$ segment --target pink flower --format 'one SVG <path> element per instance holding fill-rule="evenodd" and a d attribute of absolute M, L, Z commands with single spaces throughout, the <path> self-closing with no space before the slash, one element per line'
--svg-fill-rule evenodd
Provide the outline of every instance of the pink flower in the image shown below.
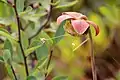
<path fill-rule="evenodd" d="M 76 32 L 77 34 L 81 34 L 80 35 L 85 33 L 90 26 L 91 24 L 93 26 L 96 32 L 96 35 L 100 34 L 99 33 L 99 27 L 93 22 L 88 20 L 86 16 L 80 13 L 74 12 L 63 12 L 62 15 L 57 18 L 57 23 L 60 24 L 62 23 L 60 22 L 63 22 L 65 20 L 70 20 L 71 21 L 71 25 L 72 25 L 74 31 L 72 32 Z"/>

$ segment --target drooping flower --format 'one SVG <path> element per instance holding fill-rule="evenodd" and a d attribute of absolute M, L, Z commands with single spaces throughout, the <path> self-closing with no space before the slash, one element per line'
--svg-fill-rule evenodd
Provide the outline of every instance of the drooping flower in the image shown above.
<path fill-rule="evenodd" d="M 57 18 L 57 23 L 60 24 L 62 23 L 60 22 L 63 22 L 65 20 L 70 20 L 70 23 L 69 21 L 70 25 L 67 25 L 67 28 L 64 28 L 67 29 L 68 27 L 69 30 L 66 31 L 71 34 L 73 33 L 74 34 L 78 34 L 79 35 L 83 34 L 87 31 L 91 24 L 94 28 L 97 36 L 99 33 L 99 27 L 93 22 L 88 20 L 86 16 L 80 13 L 74 12 L 63 12 L 62 15 Z"/>

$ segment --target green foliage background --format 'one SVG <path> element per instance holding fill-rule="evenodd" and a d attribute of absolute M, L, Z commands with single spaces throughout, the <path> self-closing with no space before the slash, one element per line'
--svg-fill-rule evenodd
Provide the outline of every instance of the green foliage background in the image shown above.
<path fill-rule="evenodd" d="M 30 75 L 27 79 L 28 80 L 44 80 L 44 73 L 48 72 L 49 74 L 50 72 L 50 78 L 54 78 L 51 80 L 79 80 L 83 77 L 85 73 L 84 72 L 85 69 L 90 67 L 90 64 L 87 59 L 89 55 L 89 42 L 87 42 L 83 45 L 78 48 L 74 51 L 73 50 L 81 44 L 87 37 L 76 37 L 72 36 L 67 33 L 64 32 L 63 25 L 57 25 L 56 22 L 57 17 L 61 15 L 62 12 L 70 11 L 79 12 L 88 16 L 89 20 L 93 21 L 97 24 L 98 24 L 100 29 L 100 33 L 98 36 L 94 36 L 94 29 L 91 27 L 94 43 L 94 51 L 96 55 L 101 54 L 109 45 L 114 33 L 114 29 L 118 28 L 119 30 L 120 26 L 120 1 L 118 0 L 54 0 L 52 4 L 49 0 L 17 0 L 16 4 L 18 13 L 19 14 L 21 23 L 24 30 L 22 31 L 21 29 L 22 45 L 26 56 L 28 56 L 27 60 L 29 67 L 29 71 Z M 0 3 L 0 56 L 1 54 L 0 61 L 5 64 L 5 66 L 7 70 L 8 75 L 5 78 L 5 80 L 9 80 L 7 79 L 13 80 L 14 77 L 13 77 L 11 69 L 9 64 L 12 64 L 19 79 L 20 80 L 25 80 L 26 78 L 25 73 L 23 62 L 23 57 L 21 53 L 20 47 L 17 41 L 18 41 L 18 34 L 17 29 L 18 29 L 14 10 L 13 9 L 7 2 L 6 0 L 1 0 Z M 50 5 L 53 5 L 52 12 L 50 15 L 50 19 L 46 25 L 44 25 L 45 28 L 35 37 L 29 43 L 29 38 L 36 33 L 41 26 L 45 23 L 48 18 L 47 17 L 49 10 L 48 11 Z M 51 63 L 47 71 L 46 67 L 51 49 L 53 50 L 53 55 Z M 36 54 L 37 61 L 33 58 L 31 58 L 35 56 L 30 54 Z M 36 62 L 37 64 L 34 68 L 30 66 Z M 29 5 L 33 4 L 34 9 Z M 36 8 L 34 7 L 35 5 L 39 6 Z M 119 77 L 119 72 L 117 77 L 120 80 Z M 45 38 L 45 43 L 44 41 Z"/>

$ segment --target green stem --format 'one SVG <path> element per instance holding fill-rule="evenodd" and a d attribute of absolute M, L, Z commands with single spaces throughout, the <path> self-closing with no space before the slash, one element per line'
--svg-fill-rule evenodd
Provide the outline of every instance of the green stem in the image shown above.
<path fill-rule="evenodd" d="M 90 44 L 90 54 L 91 60 L 90 58 L 91 62 L 92 72 L 93 80 L 97 80 L 97 75 L 95 66 L 95 62 L 94 51 L 93 41 L 90 29 L 89 28 L 89 32 Z"/>

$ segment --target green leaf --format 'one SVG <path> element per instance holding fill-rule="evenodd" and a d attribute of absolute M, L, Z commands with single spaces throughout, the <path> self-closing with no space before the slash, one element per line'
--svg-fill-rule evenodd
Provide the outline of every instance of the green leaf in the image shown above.
<path fill-rule="evenodd" d="M 56 1 L 55 3 L 51 3 L 51 5 L 56 6 L 60 3 L 60 0 Z"/>
<path fill-rule="evenodd" d="M 4 59 L 1 55 L 0 58 L 0 64 L 2 62 L 3 64 L 4 60 Z"/>
<path fill-rule="evenodd" d="M 65 26 L 66 20 L 62 22 L 56 32 L 54 37 L 58 37 L 59 37 L 54 39 L 54 44 L 58 43 L 63 37 L 60 37 L 59 36 L 66 34 L 65 33 L 64 26 L 63 28 L 64 24 Z"/>
<path fill-rule="evenodd" d="M 48 59 L 48 58 L 46 57 L 40 60 L 39 61 L 37 66 L 35 67 L 41 69 L 44 67 L 45 67 L 46 63 L 47 63 Z"/>
<path fill-rule="evenodd" d="M 29 76 L 28 75 L 27 80 L 37 80 L 35 76 Z"/>
<path fill-rule="evenodd" d="M 16 56 L 12 56 L 14 57 L 18 60 L 14 60 L 20 62 L 20 63 L 24 62 L 24 60 L 21 49 L 19 43 L 16 45 L 16 54 L 17 52 Z"/>
<path fill-rule="evenodd" d="M 40 59 L 37 64 L 34 68 L 30 75 L 36 76 L 37 78 L 37 80 L 44 80 L 45 78 L 44 73 L 48 59 L 48 57 L 43 57 L 45 58 Z"/>
<path fill-rule="evenodd" d="M 10 52 L 12 56 L 13 52 L 12 44 L 7 38 L 4 43 L 4 49 L 8 49 Z"/>
<path fill-rule="evenodd" d="M 21 38 L 22 44 L 22 45 L 25 51 L 28 47 L 29 43 L 28 42 L 28 38 L 27 34 L 23 31 L 21 31 L 21 36 L 22 40 Z"/>
<path fill-rule="evenodd" d="M 6 29 L 2 28 L 0 28 L 0 32 L 1 31 L 5 32 L 9 34 L 9 33 Z"/>
<path fill-rule="evenodd" d="M 27 8 L 29 9 L 27 9 L 23 12 L 20 13 L 20 18 L 28 22 L 29 21 L 31 21 L 37 23 L 41 17 L 45 16 L 47 13 L 46 14 L 45 9 L 41 8 L 37 9 L 36 11 L 34 10 L 30 7 Z"/>
<path fill-rule="evenodd" d="M 11 66 L 8 64 L 5 65 L 5 66 L 7 70 L 7 73 L 11 80 L 14 80 L 13 73 L 11 69 Z"/>
<path fill-rule="evenodd" d="M 35 23 L 31 21 L 29 21 L 29 26 L 32 27 L 30 28 L 34 30 L 35 28 Z"/>
<path fill-rule="evenodd" d="M 33 74 L 36 73 L 36 72 L 39 67 L 39 70 L 43 69 L 45 66 L 48 60 L 48 57 L 45 57 L 39 60 L 37 65 L 35 67 L 33 71 Z"/>
<path fill-rule="evenodd" d="M 45 43 L 43 45 L 37 49 L 36 50 L 36 54 L 38 59 L 40 59 L 44 57 L 48 56 L 49 50 L 48 52 L 48 48 Z M 43 43 L 44 42 L 37 42 L 37 45 L 39 45 Z"/>
<path fill-rule="evenodd" d="M 48 9 L 50 4 L 50 0 L 40 0 L 41 5 L 46 9 Z"/>
<path fill-rule="evenodd" d="M 0 35 L 1 35 L 8 38 L 9 39 L 11 39 L 16 42 L 18 40 L 14 38 L 9 34 L 5 32 L 1 31 L 0 30 Z"/>
<path fill-rule="evenodd" d="M 17 10 L 18 12 L 22 12 L 24 8 L 24 4 L 25 0 L 17 0 L 16 2 Z"/>
<path fill-rule="evenodd" d="M 40 38 L 44 38 L 48 40 L 46 40 L 46 45 L 51 47 L 53 43 L 53 41 L 47 33 L 43 31 L 42 30 L 39 36 Z"/>
<path fill-rule="evenodd" d="M 5 62 L 8 62 L 8 60 L 11 60 L 11 54 L 9 50 L 7 49 L 5 49 L 3 54 L 3 58 Z"/>
<path fill-rule="evenodd" d="M 1 0 L 0 2 L 8 3 L 7 2 L 6 0 Z"/>
<path fill-rule="evenodd" d="M 118 0 L 105 0 L 106 3 L 110 5 L 115 5 L 117 1 Z"/>
<path fill-rule="evenodd" d="M 12 21 L 11 18 L 6 17 L 8 18 L 4 18 L 0 17 L 0 23 L 2 26 L 6 26 L 10 25 Z"/>
<path fill-rule="evenodd" d="M 53 80 L 68 80 L 68 77 L 66 76 L 57 76 L 52 79 Z"/>
<path fill-rule="evenodd" d="M 46 44 L 46 41 L 44 42 L 40 40 L 35 40 L 35 42 L 34 40 L 30 46 L 32 47 L 41 46 L 39 47 L 35 50 L 35 52 L 39 61 L 41 59 L 44 57 L 48 56 L 48 52 L 49 54 L 48 49 L 48 48 Z"/>
<path fill-rule="evenodd" d="M 28 6 L 25 11 L 20 13 L 20 17 L 26 14 L 27 14 L 33 10 L 31 6 Z"/>
<path fill-rule="evenodd" d="M 29 4 L 38 3 L 42 0 L 26 0 L 25 7 L 31 5 Z"/>
<path fill-rule="evenodd" d="M 115 17 L 112 13 L 112 9 L 111 9 L 107 7 L 100 7 L 100 9 L 99 9 L 102 14 L 109 20 L 113 22 L 114 20 L 115 22 Z"/>
<path fill-rule="evenodd" d="M 55 7 L 56 9 L 63 8 L 67 8 L 73 6 L 77 3 L 78 3 L 78 0 L 74 0 L 76 1 L 68 2 L 64 2 L 64 4 L 59 5 Z"/>
<path fill-rule="evenodd" d="M 6 0 L 1 0 L 3 1 L 0 0 L 0 17 L 2 17 L 6 18 L 11 16 L 12 14 L 13 16 L 13 12 L 12 7 L 9 6 Z"/>
<path fill-rule="evenodd" d="M 5 6 L 3 1 L 1 2 L 0 3 L 0 17 L 6 17 L 6 9 L 5 11 L 6 7 L 6 4 Z M 2 4 L 2 2 L 3 2 L 3 3 Z"/>
<path fill-rule="evenodd" d="M 26 50 L 25 51 L 25 55 L 27 56 L 34 51 L 40 47 L 42 47 L 43 44 L 36 46 L 30 48 Z"/>

